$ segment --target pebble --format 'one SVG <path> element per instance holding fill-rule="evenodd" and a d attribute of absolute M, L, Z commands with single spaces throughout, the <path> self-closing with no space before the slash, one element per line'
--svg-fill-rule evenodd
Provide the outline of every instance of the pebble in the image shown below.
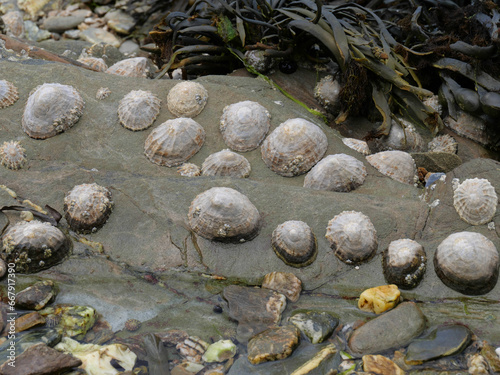
<path fill-rule="evenodd" d="M 226 360 L 235 356 L 237 349 L 236 345 L 230 340 L 219 340 L 209 346 L 203 355 L 202 358 L 204 362 L 222 362 Z"/>
<path fill-rule="evenodd" d="M 113 10 L 108 12 L 107 12 L 104 18 L 107 22 L 108 27 L 117 32 L 121 34 L 129 34 L 135 25 L 135 21 L 133 17 L 124 12 L 120 10 Z"/>
<path fill-rule="evenodd" d="M 66 31 L 63 33 L 63 37 L 71 39 L 79 39 L 81 36 L 81 31 L 76 29 L 74 30 L 70 30 Z"/>
<path fill-rule="evenodd" d="M 399 303 L 400 297 L 400 292 L 397 286 L 393 284 L 389 285 L 385 285 L 368 289 L 362 292 L 359 299 L 358 304 L 358 309 L 369 312 L 374 312 L 375 314 L 379 314 L 395 307 Z"/>
<path fill-rule="evenodd" d="M 115 36 L 111 33 L 102 29 L 91 27 L 81 32 L 81 37 L 85 40 L 93 44 L 97 43 L 101 43 L 108 44 L 114 47 L 119 48 L 121 44 L 120 40 Z"/>
<path fill-rule="evenodd" d="M 27 38 L 32 41 L 39 42 L 50 38 L 51 37 L 51 33 L 49 31 L 45 30 L 40 30 L 36 24 L 34 22 L 30 21 L 25 21 L 24 23 L 25 29 L 25 33 Z"/>
<path fill-rule="evenodd" d="M 38 282 L 27 288 L 17 293 L 16 298 L 16 306 L 24 309 L 33 310 L 39 310 L 45 307 L 45 305 L 53 300 L 56 296 L 56 292 L 54 287 L 54 283 L 50 280 L 45 280 L 47 281 Z"/>
<path fill-rule="evenodd" d="M 180 364 L 174 367 L 170 373 L 172 375 L 193 375 L 198 373 L 205 368 L 201 364 L 189 362 L 184 362 Z"/>
<path fill-rule="evenodd" d="M 94 9 L 94 13 L 101 17 L 105 15 L 105 14 L 111 10 L 111 7 L 109 6 L 99 6 Z"/>
<path fill-rule="evenodd" d="M 41 343 L 45 344 L 49 346 L 54 346 L 61 338 L 61 334 L 54 329 L 50 328 L 37 328 L 31 330 L 27 332 L 22 332 L 16 335 L 15 339 L 16 355 L 18 357 L 27 349 L 32 346 Z M 8 354 L 8 349 L 11 340 L 8 340 L 0 345 L 0 363 L 6 362 Z"/>
<path fill-rule="evenodd" d="M 330 337 L 339 323 L 339 319 L 334 317 L 327 312 L 305 311 L 306 312 L 297 311 L 292 313 L 292 315 L 289 320 L 293 324 L 314 344 L 321 343 Z"/>
<path fill-rule="evenodd" d="M 81 23 L 85 21 L 85 17 L 79 16 L 57 16 L 55 17 L 46 18 L 43 23 L 43 27 L 44 29 L 52 32 L 61 33 L 68 30 L 74 29 Z"/>
<path fill-rule="evenodd" d="M 15 330 L 16 332 L 20 332 L 25 331 L 37 325 L 45 324 L 45 318 L 41 316 L 38 312 L 33 312 L 25 314 L 19 317 L 15 320 Z"/>
<path fill-rule="evenodd" d="M 366 355 L 362 357 L 363 365 L 363 370 L 368 373 L 376 375 L 404 375 L 405 373 L 399 366 L 389 359 L 381 355 Z"/>
<path fill-rule="evenodd" d="M 298 346 L 300 334 L 300 331 L 293 325 L 289 325 L 279 327 L 271 328 L 260 333 L 253 337 L 248 343 L 248 360 L 255 365 L 264 362 L 273 361 L 283 359 L 291 355 L 294 349 Z"/>
<path fill-rule="evenodd" d="M 135 42 L 131 40 L 127 40 L 122 43 L 122 44 L 119 49 L 119 51 L 128 57 L 132 57 L 133 54 L 137 54 L 140 50 L 139 45 Z"/>
<path fill-rule="evenodd" d="M 301 280 L 297 278 L 294 274 L 290 273 L 282 272 L 272 272 L 265 275 L 262 284 L 262 288 L 270 289 L 283 294 L 292 302 L 297 302 L 300 296 L 302 289 L 302 284 Z"/>

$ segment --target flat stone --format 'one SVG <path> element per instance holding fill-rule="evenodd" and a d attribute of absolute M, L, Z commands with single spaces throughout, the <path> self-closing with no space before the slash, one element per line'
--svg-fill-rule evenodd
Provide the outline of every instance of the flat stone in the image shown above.
<path fill-rule="evenodd" d="M 16 294 L 16 306 L 22 308 L 30 310 L 39 310 L 46 306 L 45 305 L 53 300 L 56 296 L 56 292 L 54 287 L 54 283 L 50 280 L 45 280 L 47 281 L 38 282 L 27 288 L 21 291 Z"/>
<path fill-rule="evenodd" d="M 405 373 L 399 366 L 389 359 L 381 355 L 366 355 L 362 357 L 363 365 L 363 370 L 368 373 L 379 375 L 404 375 Z"/>
<path fill-rule="evenodd" d="M 74 29 L 81 23 L 85 21 L 85 17 L 81 16 L 58 16 L 54 17 L 50 17 L 45 19 L 43 23 L 43 27 L 44 29 L 52 32 L 61 33 L 68 30 Z"/>
<path fill-rule="evenodd" d="M 93 44 L 96 43 L 101 43 L 108 44 L 114 47 L 119 48 L 122 42 L 115 36 L 111 33 L 102 29 L 98 28 L 91 27 L 81 32 L 81 38 Z"/>
<path fill-rule="evenodd" d="M 124 12 L 120 10 L 116 10 L 107 12 L 104 18 L 107 22 L 108 27 L 112 29 L 121 34 L 129 34 L 135 25 L 135 21 L 133 17 Z"/>
<path fill-rule="evenodd" d="M 279 327 L 271 328 L 260 333 L 251 339 L 248 344 L 248 360 L 254 365 L 259 363 L 283 359 L 291 355 L 293 351 L 299 344 L 300 331 L 293 325 L 289 325 Z"/>
<path fill-rule="evenodd" d="M 32 312 L 21 316 L 17 318 L 15 324 L 15 328 L 16 332 L 20 332 L 25 331 L 37 325 L 40 325 L 45 323 L 45 319 L 37 312 Z"/>
<path fill-rule="evenodd" d="M 446 173 L 451 171 L 462 164 L 461 158 L 455 154 L 448 153 L 442 152 L 425 152 L 421 153 L 411 153 L 417 167 L 421 167 L 425 168 L 428 172 L 442 172 Z"/>
<path fill-rule="evenodd" d="M 289 320 L 293 324 L 314 344 L 320 343 L 329 338 L 339 323 L 339 319 L 326 312 L 306 311 L 305 312 L 297 311 L 292 313 L 292 315 Z"/>

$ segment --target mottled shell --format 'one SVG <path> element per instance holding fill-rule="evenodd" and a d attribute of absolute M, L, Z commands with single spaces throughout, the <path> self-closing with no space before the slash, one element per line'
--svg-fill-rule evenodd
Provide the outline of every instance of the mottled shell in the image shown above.
<path fill-rule="evenodd" d="M 121 124 L 127 129 L 134 131 L 140 131 L 149 128 L 153 123 L 159 113 L 160 109 L 161 100 L 159 99 L 149 91 L 138 90 L 134 90 L 130 92 L 120 101 L 118 109 L 118 116 Z"/>
<path fill-rule="evenodd" d="M 130 332 L 134 332 L 140 329 L 141 325 L 141 323 L 139 320 L 135 319 L 128 319 L 125 323 L 125 329 Z"/>
<path fill-rule="evenodd" d="M 262 144 L 261 149 L 262 158 L 267 166 L 276 173 L 283 176 L 288 177 L 296 176 L 307 172 L 322 158 L 326 151 L 328 145 L 327 138 L 323 131 L 316 125 L 302 118 L 294 118 L 286 121 L 279 126 L 266 138 Z"/>
<path fill-rule="evenodd" d="M 256 102 L 250 101 L 244 101 L 232 104 L 225 107 L 221 118 L 220 129 L 225 143 L 233 150 L 241 152 L 249 151 L 257 148 L 262 142 L 269 130 L 270 126 L 270 114 L 263 106 Z"/>
<path fill-rule="evenodd" d="M 170 167 L 177 166 L 187 161 L 200 150 L 205 140 L 205 130 L 195 121 L 189 118 L 176 118 L 178 119 L 168 120 L 153 130 L 145 141 L 145 155 L 153 163 Z"/>
<path fill-rule="evenodd" d="M 389 135 L 385 141 L 385 146 L 390 149 L 397 150 L 404 150 L 414 152 L 419 152 L 425 150 L 425 143 L 423 139 L 420 134 L 416 131 L 414 126 L 406 120 L 399 118 L 398 121 L 393 120 L 392 123 Z"/>
<path fill-rule="evenodd" d="M 428 152 L 442 152 L 455 154 L 457 153 L 458 145 L 455 139 L 451 135 L 446 134 L 435 137 L 428 144 Z"/>
<path fill-rule="evenodd" d="M 96 99 L 101 100 L 105 99 L 106 98 L 111 94 L 111 90 L 109 88 L 105 87 L 102 87 L 98 89 L 96 95 Z"/>
<path fill-rule="evenodd" d="M 243 156 L 226 149 L 210 155 L 209 155 L 202 164 L 202 174 L 206 176 L 224 176 L 239 177 L 243 178 L 248 177 L 251 171 L 251 166 L 247 159 Z"/>
<path fill-rule="evenodd" d="M 367 173 L 365 167 L 362 162 L 351 156 L 344 154 L 336 154 L 327 156 L 316 164 L 307 174 L 304 180 L 304 187 L 319 190 L 323 190 L 341 192 L 348 192 L 355 189 L 363 184 Z"/>
<path fill-rule="evenodd" d="M 86 56 L 84 57 L 80 57 L 77 61 L 90 67 L 100 72 L 105 72 L 108 68 L 107 64 L 105 62 L 102 58 L 99 58 L 90 56 Z"/>
<path fill-rule="evenodd" d="M 149 77 L 155 72 L 156 68 L 148 58 L 142 57 L 135 57 L 122 60 L 109 67 L 105 72 L 109 74 L 132 77 Z"/>
<path fill-rule="evenodd" d="M 354 150 L 365 155 L 369 155 L 371 153 L 368 144 L 364 141 L 358 139 L 352 138 L 343 138 L 342 140 L 345 145 Z"/>
<path fill-rule="evenodd" d="M 283 272 L 272 272 L 265 275 L 264 279 L 262 283 L 262 288 L 270 289 L 278 292 L 286 296 L 291 302 L 295 302 L 299 299 L 302 288 L 302 284 L 301 280 L 291 273 Z"/>
<path fill-rule="evenodd" d="M 273 231 L 271 244 L 277 256 L 288 265 L 296 268 L 308 266 L 316 259 L 317 253 L 317 243 L 316 238 L 312 230 L 304 221 L 287 221 L 281 224 Z"/>
<path fill-rule="evenodd" d="M 402 289 L 410 289 L 417 286 L 425 273 L 427 257 L 424 248 L 417 242 L 410 239 L 400 239 L 390 243 L 388 248 L 383 253 L 383 258 L 382 262 L 384 275 L 387 282 L 391 284 L 395 284 Z"/>
<path fill-rule="evenodd" d="M 314 96 L 318 101 L 327 111 L 331 113 L 336 114 L 340 111 L 340 102 L 339 98 L 342 87 L 338 80 L 334 79 L 332 75 L 329 75 L 322 78 L 316 85 L 314 91 Z"/>
<path fill-rule="evenodd" d="M 492 242 L 480 233 L 466 232 L 459 232 L 451 235 L 441 242 L 437 249 L 434 259 L 434 266 L 436 273 L 447 286 L 463 294 L 474 295 L 485 294 L 494 288 L 497 283 L 500 263 L 498 251 Z"/>
<path fill-rule="evenodd" d="M 83 112 L 84 102 L 77 90 L 71 86 L 54 83 L 46 83 L 37 87 L 31 92 L 27 101 L 22 119 L 22 129 L 31 137 L 37 139 L 44 139 L 52 137 L 72 127 L 79 119 Z"/>
<path fill-rule="evenodd" d="M 250 50 L 246 51 L 244 57 L 247 64 L 254 68 L 257 72 L 262 73 L 266 73 L 274 64 L 274 60 L 270 57 L 265 55 L 265 51 L 261 50 Z"/>
<path fill-rule="evenodd" d="M 197 116 L 204 108 L 208 100 L 208 91 L 199 83 L 191 81 L 184 81 L 175 85 L 169 92 L 167 98 L 167 105 L 168 109 L 174 116 L 181 117 L 189 117 L 191 118 Z"/>
<path fill-rule="evenodd" d="M 5 141 L 0 148 L 0 163 L 8 169 L 17 170 L 23 167 L 26 162 L 26 158 L 25 149 L 21 146 L 19 142 L 15 141 Z"/>
<path fill-rule="evenodd" d="M 416 176 L 416 168 L 415 163 L 411 155 L 403 151 L 384 151 L 378 153 L 366 156 L 367 161 L 381 173 L 392 178 L 393 179 L 402 183 L 413 184 Z"/>
<path fill-rule="evenodd" d="M 16 272 L 29 273 L 34 273 L 48 268 L 60 262 L 70 254 L 71 250 L 71 242 L 58 228 L 53 226 L 46 222 L 41 222 L 37 220 L 33 220 L 29 222 L 23 221 L 8 228 L 2 237 L 2 249 L 5 254 L 7 263 L 15 263 Z"/>
<path fill-rule="evenodd" d="M 23 16 L 22 12 L 18 11 L 10 11 L 1 17 L 3 21 L 8 28 L 8 29 L 13 36 L 23 38 L 25 32 Z"/>
<path fill-rule="evenodd" d="M 461 219 L 472 225 L 480 225 L 490 222 L 494 216 L 496 212 L 498 201 L 497 195 L 494 188 L 487 179 L 481 179 L 476 178 L 472 179 L 467 179 L 456 188 L 454 192 L 454 206 Z"/>
<path fill-rule="evenodd" d="M 181 176 L 186 177 L 193 177 L 200 176 L 201 174 L 201 170 L 197 165 L 190 163 L 185 163 L 183 164 L 177 168 L 177 171 Z"/>
<path fill-rule="evenodd" d="M 224 187 L 216 187 L 205 191 L 196 197 L 191 204 L 188 215 L 189 223 L 193 231 L 199 235 L 207 239 L 225 242 L 242 242 L 253 239 L 257 235 L 260 228 L 260 215 L 257 209 L 246 196 L 233 189 Z"/>
<path fill-rule="evenodd" d="M 0 109 L 3 108 L 7 107 L 13 104 L 17 101 L 19 97 L 17 88 L 10 82 L 5 80 L 0 80 Z"/>
<path fill-rule="evenodd" d="M 369 259 L 376 253 L 378 246 L 377 233 L 369 217 L 360 212 L 352 211 L 344 211 L 329 221 L 325 235 L 336 255 L 340 260 L 350 265 L 354 265 Z"/>
<path fill-rule="evenodd" d="M 83 184 L 75 186 L 64 198 L 64 205 L 65 217 L 69 225 L 73 230 L 84 233 L 89 233 L 95 231 L 105 224 L 111 213 L 113 205 L 111 198 L 111 192 L 104 187 L 94 184 Z"/>
<path fill-rule="evenodd" d="M 468 138 L 483 145 L 487 145 L 491 142 L 490 138 L 485 121 L 478 117 L 472 115 L 468 113 L 462 111 L 458 111 L 457 120 L 455 120 L 449 116 L 443 119 L 444 124 L 451 129 L 456 133 L 461 136 Z"/>

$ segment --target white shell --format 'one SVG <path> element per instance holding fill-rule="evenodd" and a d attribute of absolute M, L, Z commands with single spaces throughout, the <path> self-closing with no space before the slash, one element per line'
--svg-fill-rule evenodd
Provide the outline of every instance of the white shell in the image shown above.
<path fill-rule="evenodd" d="M 390 149 L 397 150 L 405 150 L 413 152 L 419 152 L 425 150 L 425 143 L 423 139 L 420 134 L 416 131 L 414 126 L 406 120 L 399 118 L 399 123 L 393 119 L 389 135 L 385 141 L 385 145 Z"/>
<path fill-rule="evenodd" d="M 348 192 L 355 189 L 363 184 L 367 173 L 365 167 L 362 162 L 351 156 L 344 154 L 336 154 L 327 156 L 316 164 L 307 174 L 304 180 L 304 187 L 318 190 L 322 190 L 342 192 Z"/>
<path fill-rule="evenodd" d="M 0 80 L 0 109 L 3 108 L 7 107 L 13 104 L 17 101 L 19 97 L 17 88 L 10 82 L 5 80 Z"/>
<path fill-rule="evenodd" d="M 285 272 L 272 272 L 265 275 L 264 279 L 262 283 L 262 288 L 270 289 L 278 292 L 285 295 L 291 302 L 295 302 L 299 299 L 302 288 L 302 284 L 301 280 L 297 278 L 294 274 Z"/>
<path fill-rule="evenodd" d="M 294 118 L 286 121 L 281 124 L 263 141 L 261 148 L 261 152 L 262 158 L 267 166 L 276 173 L 283 176 L 288 177 L 296 176 L 305 173 L 309 170 L 322 158 L 326 151 L 328 146 L 327 138 L 323 131 L 316 125 L 311 122 L 301 118 Z"/>
<path fill-rule="evenodd" d="M 481 179 L 476 178 L 472 179 L 467 179 L 460 184 L 454 191 L 454 206 L 461 219 L 472 225 L 480 225 L 490 222 L 495 215 L 497 207 L 498 201 L 497 195 L 494 188 L 487 179 Z"/>
<path fill-rule="evenodd" d="M 251 171 L 251 166 L 247 159 L 243 156 L 226 149 L 210 155 L 209 155 L 202 164 L 202 174 L 206 176 L 224 176 L 241 177 L 243 178 L 248 177 Z"/>
<path fill-rule="evenodd" d="M 178 117 L 196 117 L 204 108 L 208 99 L 208 91 L 199 83 L 191 81 L 184 81 L 175 85 L 169 92 L 167 98 L 167 106 L 169 111 L 174 115 Z"/>
<path fill-rule="evenodd" d="M 390 243 L 388 248 L 383 253 L 383 270 L 386 281 L 390 284 L 395 284 L 401 288 L 408 289 L 414 288 L 421 281 L 426 269 L 426 254 L 422 246 L 417 242 L 410 239 L 399 239 Z"/>
<path fill-rule="evenodd" d="M 241 152 L 249 151 L 257 148 L 262 142 L 269 130 L 270 126 L 270 114 L 263 106 L 256 102 L 250 101 L 244 101 L 232 104 L 225 107 L 221 118 L 220 129 L 225 143 L 233 150 Z"/>
<path fill-rule="evenodd" d="M 371 153 L 368 144 L 364 141 L 358 139 L 352 138 L 343 138 L 342 140 L 345 145 L 354 150 L 365 155 L 369 155 Z"/>
<path fill-rule="evenodd" d="M 144 57 L 135 57 L 122 60 L 109 67 L 105 72 L 109 74 L 132 77 L 148 77 L 152 75 L 156 69 L 153 63 L 148 59 Z"/>
<path fill-rule="evenodd" d="M 458 145 L 455 139 L 451 135 L 446 134 L 435 137 L 428 144 L 428 152 L 442 152 L 455 154 L 457 153 Z"/>
<path fill-rule="evenodd" d="M 14 170 L 17 170 L 23 167 L 26 162 L 26 158 L 25 149 L 21 146 L 19 142 L 15 141 L 5 141 L 0 148 L 0 163 L 7 168 Z"/>
<path fill-rule="evenodd" d="M 22 119 L 22 129 L 31 137 L 37 139 L 45 139 L 56 135 L 71 128 L 79 119 L 83 112 L 84 102 L 78 91 L 71 86 L 54 83 L 46 83 L 35 88 L 30 94 L 26 104 Z"/>
<path fill-rule="evenodd" d="M 481 118 L 472 115 L 468 113 L 462 111 L 458 111 L 457 119 L 456 121 L 449 116 L 443 119 L 444 124 L 451 129 L 456 133 L 461 136 L 471 139 L 483 145 L 487 145 L 490 143 L 490 139 L 486 124 Z"/>
<path fill-rule="evenodd" d="M 342 87 L 338 80 L 334 79 L 332 75 L 329 75 L 322 78 L 316 85 L 314 91 L 314 96 L 319 102 L 327 111 L 331 113 L 336 114 L 340 111 L 340 103 L 339 98 Z"/>
<path fill-rule="evenodd" d="M 130 130 L 135 131 L 145 130 L 151 126 L 159 113 L 161 101 L 149 91 L 138 90 L 134 90 L 130 92 L 120 101 L 118 109 L 118 114 L 120 122 L 124 127 Z"/>
<path fill-rule="evenodd" d="M 111 90 L 109 88 L 105 87 L 100 87 L 102 88 L 99 88 L 96 94 L 96 99 L 101 100 L 105 99 L 106 98 L 111 94 Z"/>
<path fill-rule="evenodd" d="M 374 255 L 378 248 L 377 233 L 369 217 L 360 212 L 352 211 L 344 211 L 329 221 L 325 237 L 326 237 L 335 253 L 338 258 L 347 264 L 356 264 L 369 259 Z"/>
<path fill-rule="evenodd" d="M 415 163 L 411 155 L 403 151 L 384 151 L 378 153 L 366 156 L 367 161 L 381 173 L 392 178 L 393 179 L 402 183 L 413 184 L 416 176 L 416 168 Z"/>
<path fill-rule="evenodd" d="M 200 150 L 205 140 L 205 130 L 195 121 L 189 118 L 178 118 L 176 119 L 168 120 L 153 130 L 145 141 L 145 156 L 152 162 L 156 164 L 171 167 L 179 165 L 187 161 Z"/>
<path fill-rule="evenodd" d="M 178 170 L 177 171 L 181 176 L 186 177 L 193 177 L 200 176 L 201 174 L 201 169 L 196 165 L 192 163 L 184 163 L 176 169 Z"/>
<path fill-rule="evenodd" d="M 308 266 L 316 259 L 317 253 L 317 243 L 316 238 L 311 228 L 303 221 L 290 220 L 281 224 L 273 231 L 271 244 L 277 256 L 288 265 L 296 268 Z"/>
<path fill-rule="evenodd" d="M 77 61 L 94 69 L 100 72 L 105 72 L 108 68 L 107 64 L 105 62 L 102 58 L 99 58 L 90 56 L 86 56 L 84 57 L 80 57 Z"/>

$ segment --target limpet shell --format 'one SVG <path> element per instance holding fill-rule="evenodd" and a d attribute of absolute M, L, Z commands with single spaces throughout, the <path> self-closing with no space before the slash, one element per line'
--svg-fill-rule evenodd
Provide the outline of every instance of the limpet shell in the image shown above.
<path fill-rule="evenodd" d="M 439 102 L 439 97 L 438 95 L 434 95 L 428 98 L 423 101 L 423 104 L 429 107 L 440 115 L 442 115 L 442 106 Z"/>
<path fill-rule="evenodd" d="M 289 266 L 298 268 L 308 266 L 316 259 L 317 253 L 317 243 L 316 238 L 311 228 L 304 222 L 291 220 L 281 224 L 273 231 L 271 244 L 273 249 L 278 257 Z"/>
<path fill-rule="evenodd" d="M 99 58 L 91 56 L 87 56 L 83 57 L 80 57 L 77 61 L 92 68 L 100 72 L 105 72 L 108 68 L 107 64 L 105 62 L 102 58 Z"/>
<path fill-rule="evenodd" d="M 208 100 L 208 91 L 199 83 L 191 81 L 184 81 L 175 85 L 169 92 L 167 96 L 167 105 L 168 109 L 174 116 L 181 117 L 189 117 L 191 118 L 197 116 L 204 108 Z"/>
<path fill-rule="evenodd" d="M 102 88 L 99 88 L 96 94 L 96 99 L 101 100 L 105 99 L 106 98 L 111 94 L 111 90 L 109 88 L 105 87 L 100 87 Z"/>
<path fill-rule="evenodd" d="M 414 152 L 419 152 L 425 150 L 425 143 L 423 139 L 420 134 L 416 131 L 415 127 L 409 122 L 401 118 L 398 118 L 398 121 L 392 120 L 392 123 L 389 135 L 385 141 L 385 145 L 390 149 L 397 150 L 404 150 Z"/>
<path fill-rule="evenodd" d="M 19 142 L 15 141 L 5 141 L 0 148 L 0 163 L 8 169 L 17 170 L 23 167 L 26 162 L 26 158 L 25 149 L 21 146 Z"/>
<path fill-rule="evenodd" d="M 190 163 L 183 163 L 182 165 L 177 168 L 177 171 L 181 176 L 186 177 L 193 177 L 200 176 L 201 174 L 201 170 L 197 165 Z"/>
<path fill-rule="evenodd" d="M 257 209 L 246 196 L 233 189 L 224 187 L 214 187 L 200 194 L 192 201 L 188 215 L 189 223 L 193 231 L 206 239 L 224 242 L 242 242 L 253 239 L 257 235 L 260 228 L 260 215 Z"/>
<path fill-rule="evenodd" d="M 146 78 L 152 75 L 156 69 L 156 68 L 150 60 L 144 57 L 136 57 L 122 60 L 109 67 L 105 72 L 109 74 L 132 77 L 142 77 Z"/>
<path fill-rule="evenodd" d="M 363 184 L 367 173 L 365 167 L 362 162 L 351 156 L 344 154 L 336 154 L 327 156 L 316 164 L 307 174 L 304 180 L 304 187 L 319 190 L 323 190 L 341 192 L 348 192 L 355 189 Z"/>
<path fill-rule="evenodd" d="M 243 156 L 226 149 L 210 155 L 209 155 L 202 164 L 202 174 L 206 176 L 226 176 L 239 177 L 243 178 L 248 177 L 251 171 L 251 166 L 247 159 Z"/>
<path fill-rule="evenodd" d="M 358 139 L 352 138 L 343 138 L 342 140 L 345 145 L 354 150 L 364 155 L 368 155 L 371 153 L 368 144 L 364 141 Z"/>
<path fill-rule="evenodd" d="M 366 156 L 367 161 L 381 173 L 392 178 L 393 179 L 402 183 L 413 184 L 416 176 L 416 168 L 415 163 L 411 155 L 403 151 L 384 151 L 378 153 Z"/>
<path fill-rule="evenodd" d="M 457 186 L 454 192 L 454 206 L 461 219 L 472 225 L 480 225 L 490 222 L 495 215 L 498 202 L 497 195 L 494 188 L 487 179 L 481 179 L 475 178 L 473 179 L 467 179 Z"/>
<path fill-rule="evenodd" d="M 103 186 L 94 183 L 90 184 L 83 184 L 75 186 L 64 198 L 64 205 L 65 217 L 69 225 L 73 230 L 84 233 L 92 232 L 102 227 L 111 214 L 113 203 L 111 200 L 111 192 Z"/>
<path fill-rule="evenodd" d="M 478 295 L 487 293 L 494 288 L 497 282 L 500 264 L 498 251 L 493 243 L 483 235 L 479 233 L 469 232 L 459 232 L 448 236 L 438 247 L 434 257 L 434 266 L 436 273 L 443 282 L 449 287 L 461 293 L 469 295 Z"/>
<path fill-rule="evenodd" d="M 383 253 L 383 258 L 382 262 L 384 275 L 387 282 L 391 284 L 395 284 L 401 288 L 406 289 L 410 289 L 417 286 L 425 273 L 427 257 L 424 248 L 416 241 L 409 239 L 399 239 L 390 243 L 388 248 Z"/>
<path fill-rule="evenodd" d="M 19 97 L 17 88 L 10 82 L 5 80 L 0 80 L 0 109 L 3 108 L 7 107 L 13 104 L 17 101 Z"/>
<path fill-rule="evenodd" d="M 316 125 L 311 122 L 301 118 L 294 118 L 286 121 L 279 125 L 263 142 L 261 148 L 262 159 L 270 169 L 281 176 L 290 177 L 306 173 L 321 159 L 326 152 L 328 145 L 327 138 L 324 132 Z"/>
<path fill-rule="evenodd" d="M 127 129 L 134 131 L 144 130 L 151 126 L 159 113 L 161 101 L 149 91 L 137 90 L 133 90 L 126 95 L 120 101 L 118 109 L 118 116 L 121 124 Z"/>
<path fill-rule="evenodd" d="M 270 57 L 265 55 L 265 51 L 261 50 L 250 50 L 245 52 L 244 56 L 246 63 L 254 68 L 257 72 L 262 73 L 266 73 L 274 64 L 274 60 Z"/>
<path fill-rule="evenodd" d="M 329 221 L 325 237 L 326 237 L 335 253 L 338 258 L 345 263 L 350 265 L 354 265 L 369 259 L 376 253 L 378 246 L 377 233 L 369 217 L 360 212 L 352 211 L 344 211 Z"/>
<path fill-rule="evenodd" d="M 145 141 L 145 155 L 153 163 L 170 167 L 177 166 L 187 161 L 201 149 L 205 140 L 205 130 L 195 121 L 189 118 L 175 118 L 177 119 L 168 120 L 153 130 Z"/>
<path fill-rule="evenodd" d="M 314 96 L 318 101 L 327 111 L 331 113 L 336 114 L 340 111 L 340 102 L 339 98 L 342 87 L 338 80 L 334 79 L 334 76 L 329 75 L 322 78 L 316 85 L 314 91 Z"/>
<path fill-rule="evenodd" d="M 262 288 L 270 289 L 278 292 L 286 296 L 291 302 L 295 302 L 299 299 L 302 288 L 302 283 L 300 279 L 296 277 L 293 273 L 282 272 L 278 272 L 274 271 L 265 275 L 262 284 Z"/>
<path fill-rule="evenodd" d="M 125 329 L 130 332 L 134 332 L 140 329 L 141 325 L 141 323 L 139 320 L 135 319 L 128 319 L 125 323 Z"/>
<path fill-rule="evenodd" d="M 443 152 L 455 154 L 457 153 L 458 145 L 455 139 L 451 135 L 446 134 L 435 137 L 428 144 L 428 152 Z"/>
<path fill-rule="evenodd" d="M 54 83 L 46 83 L 35 88 L 30 94 L 26 104 L 22 119 L 22 128 L 31 138 L 40 139 L 45 139 L 56 135 L 71 128 L 79 119 L 83 113 L 84 101 L 76 89 L 71 86 Z"/>
<path fill-rule="evenodd" d="M 264 139 L 270 128 L 270 115 L 266 108 L 256 102 L 250 101 L 243 101 L 226 106 L 223 111 L 220 124 L 220 129 L 225 143 L 233 150 L 241 152 L 251 151 L 259 146 Z"/>

